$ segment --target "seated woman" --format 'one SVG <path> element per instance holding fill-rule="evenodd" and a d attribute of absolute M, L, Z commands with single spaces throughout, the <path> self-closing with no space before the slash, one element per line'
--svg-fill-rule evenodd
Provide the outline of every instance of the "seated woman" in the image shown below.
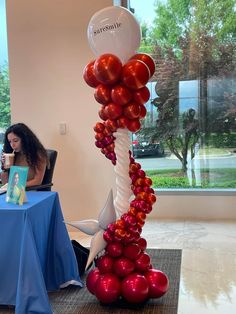
<path fill-rule="evenodd" d="M 23 123 L 12 124 L 6 131 L 5 134 L 3 150 L 4 153 L 9 153 L 14 152 L 15 155 L 14 160 L 14 165 L 19 166 L 28 166 L 29 168 L 27 181 L 26 185 L 27 187 L 35 185 L 41 184 L 43 179 L 47 164 L 48 164 L 48 159 L 46 150 L 41 143 L 37 137 L 28 126 Z M 8 178 L 9 170 L 4 168 L 4 154 L 2 154 L 1 160 L 2 164 L 2 168 L 1 179 L 3 184 L 8 183 Z"/>

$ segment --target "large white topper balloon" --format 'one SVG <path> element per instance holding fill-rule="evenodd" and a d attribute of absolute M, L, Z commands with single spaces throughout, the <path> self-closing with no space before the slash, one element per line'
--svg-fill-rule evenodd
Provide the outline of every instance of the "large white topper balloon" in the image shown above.
<path fill-rule="evenodd" d="M 122 7 L 118 6 L 112 6 L 103 9 L 95 13 L 92 17 L 89 23 L 87 32 L 88 38 L 89 43 L 92 50 L 97 57 L 105 53 L 110 53 L 115 55 L 119 57 L 122 62 L 125 62 L 136 52 L 140 45 L 141 39 L 141 30 L 139 25 L 133 14 L 128 10 Z"/>

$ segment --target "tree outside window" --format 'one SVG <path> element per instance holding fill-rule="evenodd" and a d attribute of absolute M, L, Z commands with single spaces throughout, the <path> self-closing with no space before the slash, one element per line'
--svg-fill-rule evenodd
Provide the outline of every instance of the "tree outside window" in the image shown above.
<path fill-rule="evenodd" d="M 186 179 L 185 186 L 197 187 L 194 169 L 191 165 L 198 154 L 197 158 L 208 159 L 210 152 L 223 151 L 234 154 L 236 147 L 236 13 L 234 0 L 164 0 L 154 2 L 154 18 L 151 25 L 142 20 L 142 12 L 136 12 L 135 7 L 137 1 L 131 0 L 130 4 L 141 23 L 143 37 L 140 51 L 150 53 L 156 62 L 156 71 L 154 76 L 156 97 L 151 99 L 152 111 L 157 113 L 156 125 L 145 125 L 137 136 L 149 136 L 150 140 L 156 139 L 163 141 L 167 151 L 178 159 L 181 165 L 180 170 L 174 174 Z M 210 169 L 208 162 L 202 163 L 200 170 L 202 177 L 200 187 L 236 187 L 236 174 L 235 169 L 223 169 L 232 173 L 226 184 L 224 182 L 216 183 L 217 177 L 221 176 L 222 169 Z M 191 180 L 186 180 L 190 168 L 192 173 Z"/>

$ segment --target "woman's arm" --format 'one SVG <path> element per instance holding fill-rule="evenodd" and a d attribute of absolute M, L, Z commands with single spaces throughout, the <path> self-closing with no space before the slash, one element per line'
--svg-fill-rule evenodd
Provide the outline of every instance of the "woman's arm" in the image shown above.
<path fill-rule="evenodd" d="M 34 178 L 31 179 L 27 181 L 26 186 L 27 187 L 33 186 L 36 185 L 40 185 L 42 183 L 46 168 L 47 162 L 45 159 L 40 159 L 40 161 L 38 167 L 36 168 Z"/>

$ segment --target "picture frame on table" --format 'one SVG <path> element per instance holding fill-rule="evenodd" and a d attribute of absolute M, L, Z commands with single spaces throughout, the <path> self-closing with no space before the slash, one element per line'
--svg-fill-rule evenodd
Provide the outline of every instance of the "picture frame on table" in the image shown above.
<path fill-rule="evenodd" d="M 9 174 L 9 178 L 7 187 L 6 198 L 6 202 L 8 202 L 16 204 L 21 205 L 26 202 L 26 196 L 25 192 L 28 173 L 28 167 L 18 166 L 11 166 Z"/>

